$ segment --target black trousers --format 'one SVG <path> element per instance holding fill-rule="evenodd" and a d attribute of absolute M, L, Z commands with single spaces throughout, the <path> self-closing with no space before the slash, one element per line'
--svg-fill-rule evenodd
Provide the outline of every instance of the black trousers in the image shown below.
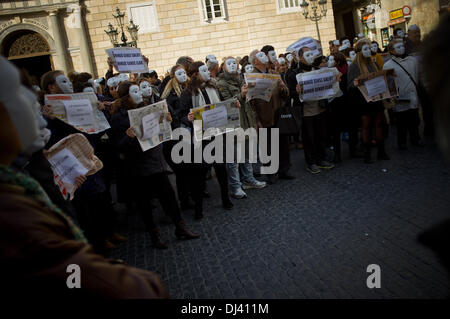
<path fill-rule="evenodd" d="M 420 121 L 419 118 L 418 109 L 409 110 L 395 113 L 397 122 L 397 141 L 399 146 L 407 144 L 407 135 L 409 132 L 410 141 L 412 144 L 416 144 L 420 141 L 419 128 Z"/>
<path fill-rule="evenodd" d="M 287 174 L 291 165 L 290 159 L 289 140 L 289 135 L 283 135 L 279 134 L 278 144 L 279 146 L 279 165 L 278 174 Z M 276 127 L 265 128 L 268 130 L 267 139 L 267 151 L 272 157 L 272 129 Z M 262 166 L 268 166 L 271 164 L 265 164 Z M 260 139 L 258 143 L 261 143 Z"/>
<path fill-rule="evenodd" d="M 327 138 L 327 127 L 326 112 L 322 112 L 321 114 L 315 116 L 307 117 L 303 117 L 302 134 L 303 145 L 305 154 L 305 158 L 308 165 L 319 164 L 319 162 L 325 160 L 326 156 L 325 150 L 326 146 Z"/>
<path fill-rule="evenodd" d="M 175 224 L 176 224 L 182 220 L 179 207 L 176 198 L 174 190 L 165 171 L 148 176 L 137 177 L 134 181 L 134 189 L 136 196 L 137 208 L 145 225 L 148 230 L 154 229 L 156 226 L 153 219 L 151 202 L 150 201 L 151 197 L 156 197 L 159 201 L 165 214 L 170 216 Z M 150 196 L 152 194 L 155 196 Z"/>
<path fill-rule="evenodd" d="M 164 143 L 163 146 L 163 151 L 164 157 L 167 163 L 170 167 L 174 173 L 176 178 L 176 185 L 178 198 L 180 202 L 187 202 L 189 199 L 189 192 L 191 180 L 190 179 L 191 174 L 190 174 L 189 170 L 192 169 L 189 164 L 183 163 L 174 163 L 172 159 L 171 153 L 174 146 L 178 141 L 171 140 Z"/>

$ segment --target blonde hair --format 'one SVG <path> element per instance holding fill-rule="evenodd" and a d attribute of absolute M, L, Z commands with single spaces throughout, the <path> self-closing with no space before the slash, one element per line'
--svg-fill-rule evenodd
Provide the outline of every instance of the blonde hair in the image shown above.
<path fill-rule="evenodd" d="M 165 99 L 169 95 L 173 88 L 178 97 L 181 95 L 182 90 L 182 86 L 178 81 L 174 73 L 178 70 L 176 69 L 183 68 L 184 70 L 184 66 L 180 64 L 177 64 L 171 68 L 170 73 L 170 79 L 165 87 L 165 88 L 161 96 L 161 99 Z"/>
<path fill-rule="evenodd" d="M 378 66 L 374 63 L 371 57 L 367 58 L 363 56 L 362 52 L 362 47 L 366 44 L 370 46 L 370 42 L 366 39 L 361 39 L 356 43 L 355 47 L 355 51 L 357 54 L 355 59 L 355 63 L 357 64 L 359 69 L 361 73 L 361 75 L 371 73 L 369 70 L 369 65 L 371 66 L 373 70 L 377 71 L 379 70 Z"/>

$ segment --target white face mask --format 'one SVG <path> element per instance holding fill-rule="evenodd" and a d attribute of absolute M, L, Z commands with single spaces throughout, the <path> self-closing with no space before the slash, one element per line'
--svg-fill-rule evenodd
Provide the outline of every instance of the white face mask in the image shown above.
<path fill-rule="evenodd" d="M 40 87 L 36 85 L 33 85 L 32 87 L 35 92 L 38 93 L 41 91 Z"/>
<path fill-rule="evenodd" d="M 361 49 L 362 55 L 366 58 L 371 57 L 371 50 L 369 45 L 366 44 L 362 46 L 362 51 Z"/>
<path fill-rule="evenodd" d="M 403 30 L 399 30 L 397 33 L 397 36 L 401 38 L 404 38 L 405 34 Z"/>
<path fill-rule="evenodd" d="M 378 45 L 374 43 L 375 44 L 371 44 L 371 49 L 372 53 L 377 53 L 378 49 Z"/>
<path fill-rule="evenodd" d="M 363 33 L 359 33 L 358 36 L 358 38 L 363 39 L 361 38 L 365 38 L 365 35 Z"/>
<path fill-rule="evenodd" d="M 90 87 L 87 87 L 83 89 L 83 92 L 87 93 L 85 92 L 91 92 L 95 93 L 95 92 L 94 88 Z"/>
<path fill-rule="evenodd" d="M 119 82 L 119 83 L 127 81 L 129 81 L 130 78 L 128 74 L 124 73 L 122 73 L 118 75 L 117 78 Z"/>
<path fill-rule="evenodd" d="M 264 52 L 259 52 L 256 54 L 256 58 L 263 64 L 267 64 L 269 61 L 268 57 L 267 56 Z"/>
<path fill-rule="evenodd" d="M 405 53 L 405 47 L 403 43 L 397 43 L 395 44 L 394 45 L 394 49 L 396 54 L 400 56 L 404 55 Z"/>
<path fill-rule="evenodd" d="M 139 104 L 143 102 L 142 93 L 137 85 L 131 85 L 129 89 L 129 94 L 131 97 L 134 103 Z"/>
<path fill-rule="evenodd" d="M 351 41 L 347 39 L 343 41 L 342 44 L 343 47 L 348 48 L 351 46 L 350 42 Z"/>
<path fill-rule="evenodd" d="M 152 93 L 152 88 L 149 82 L 145 81 L 144 81 L 140 83 L 140 86 L 139 86 L 143 96 L 146 97 L 151 97 Z"/>
<path fill-rule="evenodd" d="M 0 55 L 0 74 L 2 75 L 0 78 L 0 101 L 5 107 L 15 127 L 21 146 L 21 151 L 23 151 L 30 147 L 39 135 L 39 130 L 34 109 L 36 107 L 37 99 L 35 94 L 24 86 L 20 84 L 20 77 L 18 69 L 11 63 Z"/>
<path fill-rule="evenodd" d="M 338 46 L 340 45 L 340 41 L 338 40 L 334 40 L 333 43 L 333 45 Z"/>
<path fill-rule="evenodd" d="M 294 58 L 292 54 L 288 54 L 286 57 L 287 60 L 290 64 L 292 62 L 293 58 Z"/>
<path fill-rule="evenodd" d="M 199 71 L 200 75 L 204 82 L 206 82 L 210 80 L 210 73 L 206 65 L 203 65 L 199 67 Z"/>
<path fill-rule="evenodd" d="M 116 88 L 119 84 L 119 79 L 116 77 L 112 77 L 107 80 L 107 86 L 109 87 Z"/>
<path fill-rule="evenodd" d="M 354 61 L 355 57 L 356 59 L 356 55 L 355 51 L 350 51 L 349 53 L 349 57 L 351 61 Z"/>
<path fill-rule="evenodd" d="M 30 156 L 34 153 L 43 149 L 48 142 L 51 136 L 51 131 L 46 128 L 47 124 L 46 120 L 43 117 L 41 113 L 41 107 L 37 100 L 34 108 L 36 120 L 38 125 L 39 133 L 38 137 L 35 140 L 30 147 L 27 148 L 23 153 L 26 155 Z"/>
<path fill-rule="evenodd" d="M 175 76 L 178 82 L 181 83 L 185 83 L 187 80 L 187 75 L 184 69 L 179 69 L 175 71 Z"/>
<path fill-rule="evenodd" d="M 216 56 L 212 54 L 206 56 L 206 60 L 210 61 L 218 63 L 216 62 L 218 62 Z"/>
<path fill-rule="evenodd" d="M 283 57 L 278 58 L 277 60 L 280 66 L 281 65 L 285 65 L 286 61 Z"/>
<path fill-rule="evenodd" d="M 248 63 L 245 67 L 245 73 L 251 73 L 255 70 L 254 69 L 253 65 L 249 64 Z"/>
<path fill-rule="evenodd" d="M 64 94 L 72 94 L 73 92 L 73 86 L 69 79 L 64 75 L 62 73 L 55 78 L 56 83 L 61 90 Z"/>
<path fill-rule="evenodd" d="M 235 59 L 228 59 L 225 61 L 225 65 L 227 72 L 232 73 L 236 73 L 237 71 L 237 63 Z"/>
<path fill-rule="evenodd" d="M 315 57 L 313 51 L 309 50 L 303 53 L 303 58 L 308 65 L 312 65 L 314 63 Z"/>
<path fill-rule="evenodd" d="M 94 81 L 92 78 L 88 80 L 88 84 L 89 82 L 94 88 Z"/>
<path fill-rule="evenodd" d="M 329 56 L 328 61 L 328 67 L 330 68 L 335 66 L 335 61 L 334 56 L 330 55 L 332 56 Z"/>
<path fill-rule="evenodd" d="M 275 51 L 269 51 L 268 53 L 270 61 L 273 63 L 274 62 L 277 60 L 277 56 Z"/>

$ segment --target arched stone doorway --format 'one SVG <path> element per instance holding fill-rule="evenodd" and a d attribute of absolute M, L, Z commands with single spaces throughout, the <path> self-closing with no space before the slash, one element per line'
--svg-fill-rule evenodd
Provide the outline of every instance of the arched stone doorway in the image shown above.
<path fill-rule="evenodd" d="M 6 57 L 20 69 L 26 69 L 35 83 L 38 84 L 41 77 L 44 73 L 53 69 L 53 65 L 51 55 L 51 49 L 46 39 L 37 32 L 30 30 L 19 30 L 9 34 L 2 43 L 2 54 Z"/>

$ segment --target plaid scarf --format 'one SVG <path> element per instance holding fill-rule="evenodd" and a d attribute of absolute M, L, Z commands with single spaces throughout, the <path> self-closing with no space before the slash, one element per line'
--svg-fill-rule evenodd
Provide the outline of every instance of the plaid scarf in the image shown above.
<path fill-rule="evenodd" d="M 49 209 L 62 217 L 68 224 L 75 238 L 79 241 L 87 244 L 88 243 L 81 229 L 77 226 L 75 224 L 69 216 L 68 216 L 61 210 L 55 205 L 51 201 L 48 196 L 37 181 L 30 177 L 14 170 L 4 165 L 0 165 L 0 183 L 10 184 L 22 187 L 25 189 L 25 195 L 39 202 Z"/>

